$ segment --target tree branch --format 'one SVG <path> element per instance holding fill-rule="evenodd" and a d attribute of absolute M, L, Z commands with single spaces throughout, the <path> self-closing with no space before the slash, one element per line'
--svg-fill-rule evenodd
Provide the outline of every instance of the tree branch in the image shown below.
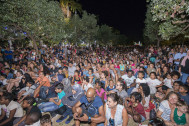
<path fill-rule="evenodd" d="M 187 29 L 189 28 L 189 24 L 181 31 L 182 32 L 183 32 Z"/>
<path fill-rule="evenodd" d="M 182 24 L 188 22 L 189 22 L 189 20 L 184 20 L 182 21 L 172 21 L 173 24 Z"/>
<path fill-rule="evenodd" d="M 15 41 L 13 40 L 18 40 L 26 38 L 27 37 L 21 37 L 23 38 L 17 37 L 19 38 L 8 38 L 4 39 L 6 38 L 0 38 L 3 40 L 10 40 Z"/>

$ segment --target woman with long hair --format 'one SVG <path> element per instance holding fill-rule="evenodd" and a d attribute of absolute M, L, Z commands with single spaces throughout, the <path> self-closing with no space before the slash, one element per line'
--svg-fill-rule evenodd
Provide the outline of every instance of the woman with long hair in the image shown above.
<path fill-rule="evenodd" d="M 128 115 L 126 110 L 123 105 L 119 104 L 120 100 L 120 97 L 116 94 L 118 93 L 112 93 L 108 95 L 107 96 L 107 102 L 104 106 L 105 115 L 106 117 L 105 122 L 105 126 L 127 126 L 128 122 Z"/>

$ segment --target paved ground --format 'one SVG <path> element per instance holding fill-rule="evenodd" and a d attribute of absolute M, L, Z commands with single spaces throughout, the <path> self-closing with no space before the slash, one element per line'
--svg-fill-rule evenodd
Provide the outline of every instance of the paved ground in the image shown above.
<path fill-rule="evenodd" d="M 60 117 L 58 116 L 57 116 L 52 119 L 53 125 L 54 126 L 72 126 L 74 124 L 74 120 L 72 120 L 69 124 L 65 124 L 66 119 L 67 120 L 66 118 L 63 122 L 59 123 L 56 123 L 56 119 Z M 137 122 L 136 124 L 132 119 L 129 119 L 129 121 L 128 126 L 138 126 Z M 143 125 L 147 126 L 147 122 L 146 120 L 143 124 L 142 122 L 143 126 L 145 126 Z M 81 126 L 88 126 L 88 124 L 81 124 Z"/>

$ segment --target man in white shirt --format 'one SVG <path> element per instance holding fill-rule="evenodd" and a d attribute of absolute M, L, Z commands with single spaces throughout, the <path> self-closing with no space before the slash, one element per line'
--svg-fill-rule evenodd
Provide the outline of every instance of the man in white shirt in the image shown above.
<path fill-rule="evenodd" d="M 122 76 L 122 78 L 125 82 L 127 86 L 127 90 L 128 88 L 127 92 L 129 96 L 131 93 L 131 92 L 136 85 L 135 81 L 136 83 L 136 79 L 134 75 L 133 77 L 133 71 L 131 70 L 129 70 L 127 74 L 126 76 L 126 74 Z"/>

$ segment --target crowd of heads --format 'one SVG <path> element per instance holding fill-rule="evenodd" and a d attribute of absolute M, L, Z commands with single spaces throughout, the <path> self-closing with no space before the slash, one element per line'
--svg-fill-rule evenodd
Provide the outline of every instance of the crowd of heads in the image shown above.
<path fill-rule="evenodd" d="M 1 94 L 0 102 L 1 112 L 14 101 L 18 109 L 20 104 L 21 109 L 26 109 L 26 115 L 21 114 L 16 115 L 11 115 L 11 117 L 21 117 L 25 116 L 25 124 L 29 125 L 38 124 L 43 126 L 47 123 L 51 126 L 51 119 L 53 116 L 51 109 L 54 111 L 64 106 L 68 106 L 67 110 L 72 109 L 84 94 L 89 103 L 93 102 L 97 96 L 100 97 L 104 108 L 107 104 L 108 108 L 112 109 L 118 105 L 122 105 L 128 114 L 130 114 L 135 123 L 141 123 L 148 119 L 149 126 L 160 126 L 177 123 L 169 114 L 169 116 L 162 112 L 162 107 L 166 101 L 170 104 L 171 108 L 177 108 L 179 112 L 188 115 L 189 95 L 189 47 L 178 45 L 169 47 L 167 46 L 158 47 L 154 46 L 140 47 L 135 46 L 125 47 L 95 47 L 59 46 L 47 47 L 39 47 L 38 51 L 30 47 L 21 48 L 17 47 L 12 48 L 1 46 L 0 49 L 0 96 Z M 39 108 L 42 113 L 46 112 L 50 112 L 50 115 L 47 114 L 42 116 L 38 111 L 34 111 L 30 108 L 34 106 Z M 0 125 L 3 125 L 5 122 L 0 117 Z M 155 110 L 155 116 L 151 117 L 152 110 Z M 110 119 L 110 124 L 117 122 Z M 51 102 L 53 104 L 45 105 L 42 104 Z M 9 120 L 14 124 L 13 118 Z M 169 112 L 170 115 L 172 111 L 177 111 L 174 109 Z M 74 110 L 70 112 L 74 115 Z M 188 119 L 185 124 L 189 124 Z M 75 101 L 73 105 L 72 101 Z M 64 99 L 69 95 L 69 97 Z"/>

